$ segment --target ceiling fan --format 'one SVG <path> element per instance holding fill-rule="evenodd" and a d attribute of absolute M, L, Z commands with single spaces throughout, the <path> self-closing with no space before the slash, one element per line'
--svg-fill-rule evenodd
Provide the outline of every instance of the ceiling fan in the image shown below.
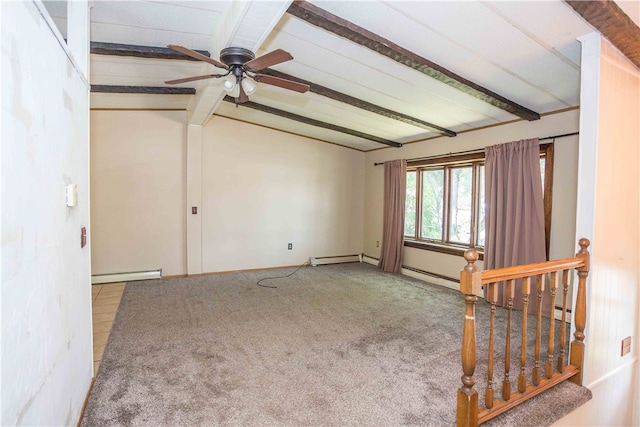
<path fill-rule="evenodd" d="M 222 74 L 210 74 L 165 81 L 166 84 L 177 84 L 192 81 L 213 78 L 232 77 L 224 81 L 224 88 L 235 100 L 236 104 L 247 102 L 249 96 L 256 91 L 257 87 L 249 78 L 255 81 L 302 93 L 309 91 L 309 85 L 307 85 L 281 78 L 259 73 L 260 71 L 277 64 L 294 59 L 291 55 L 282 49 L 278 49 L 256 58 L 254 53 L 247 49 L 239 47 L 227 47 L 220 52 L 220 62 L 193 50 L 179 45 L 168 45 L 169 48 L 227 71 Z"/>

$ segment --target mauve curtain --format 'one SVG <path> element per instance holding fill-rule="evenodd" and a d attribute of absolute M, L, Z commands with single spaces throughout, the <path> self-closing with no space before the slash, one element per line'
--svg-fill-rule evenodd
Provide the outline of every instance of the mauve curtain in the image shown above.
<path fill-rule="evenodd" d="M 546 261 L 544 211 L 539 152 L 539 142 L 536 138 L 492 146 L 485 149 L 485 227 L 486 231 L 484 261 L 484 270 Z M 536 282 L 532 281 L 529 302 L 529 313 L 537 311 L 537 297 Z M 514 308 L 519 309 L 523 308 L 521 287 L 520 283 L 515 283 Z M 543 313 L 548 316 L 553 305 L 546 285 L 543 300 Z M 499 286 L 498 305 L 508 305 L 503 286 Z"/>
<path fill-rule="evenodd" d="M 399 273 L 401 269 L 404 239 L 405 202 L 406 196 L 406 174 L 407 164 L 406 160 L 393 160 L 384 163 L 384 200 L 383 223 L 383 233 L 380 257 L 378 267 L 387 272 L 392 272 Z"/>

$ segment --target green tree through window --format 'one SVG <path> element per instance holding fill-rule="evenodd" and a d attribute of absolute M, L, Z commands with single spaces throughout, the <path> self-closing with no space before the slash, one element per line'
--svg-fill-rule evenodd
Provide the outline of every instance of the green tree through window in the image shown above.
<path fill-rule="evenodd" d="M 421 234 L 424 238 L 438 240 L 442 239 L 443 215 L 444 178 L 443 171 L 438 168 L 433 170 L 426 170 L 422 171 L 422 181 L 423 185 L 422 198 L 422 222 Z"/>

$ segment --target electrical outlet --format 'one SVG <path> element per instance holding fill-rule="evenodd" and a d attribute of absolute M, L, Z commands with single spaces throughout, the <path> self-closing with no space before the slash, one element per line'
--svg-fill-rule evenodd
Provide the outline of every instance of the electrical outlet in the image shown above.
<path fill-rule="evenodd" d="M 622 340 L 621 351 L 621 356 L 625 356 L 626 354 L 630 353 L 631 349 L 631 338 L 630 336 Z"/>
<path fill-rule="evenodd" d="M 376 246 L 378 249 L 379 245 L 379 241 L 376 241 Z"/>
<path fill-rule="evenodd" d="M 292 250 L 292 243 L 288 243 L 288 250 Z"/>

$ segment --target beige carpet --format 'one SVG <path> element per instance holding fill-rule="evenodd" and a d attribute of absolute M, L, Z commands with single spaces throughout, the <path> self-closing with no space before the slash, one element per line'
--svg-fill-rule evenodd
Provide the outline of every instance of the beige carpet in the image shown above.
<path fill-rule="evenodd" d="M 278 287 L 273 289 L 259 287 L 255 284 L 261 277 L 290 273 L 294 270 L 244 273 L 129 283 L 126 288 L 82 422 L 82 426 L 150 426 L 199 425 L 294 426 L 451 425 L 455 423 L 455 396 L 460 384 L 460 347 L 464 305 L 460 293 L 399 275 L 381 273 L 372 266 L 358 263 L 304 268 L 291 277 L 262 283 Z M 552 402 L 532 403 L 512 420 L 504 418 L 500 425 L 547 425 L 590 397 L 588 390 L 570 385 L 558 390 Z M 478 322 L 487 324 L 487 310 L 479 310 Z"/>

